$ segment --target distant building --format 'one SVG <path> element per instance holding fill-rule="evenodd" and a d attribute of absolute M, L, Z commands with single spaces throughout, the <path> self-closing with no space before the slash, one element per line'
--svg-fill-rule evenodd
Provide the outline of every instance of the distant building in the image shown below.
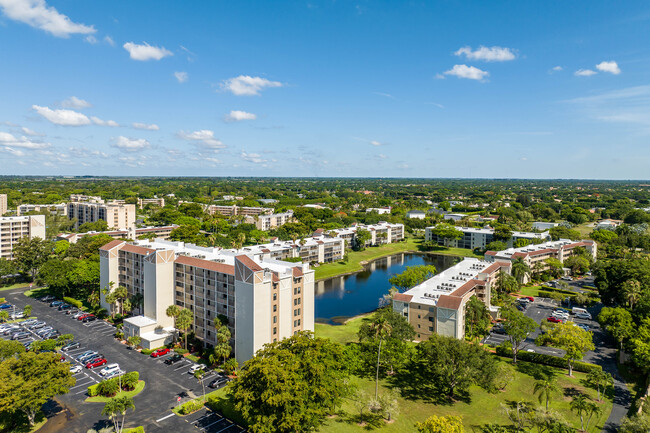
<path fill-rule="evenodd" d="M 0 194 L 0 217 L 7 213 L 8 207 L 8 199 L 7 194 Z"/>
<path fill-rule="evenodd" d="M 454 227 L 464 234 L 459 240 L 447 240 L 434 234 L 433 231 L 435 226 L 425 228 L 425 240 L 428 242 L 434 242 L 438 244 L 453 247 L 471 249 L 485 249 L 489 243 L 494 242 L 494 229 L 490 228 Z M 549 232 L 542 233 L 524 232 L 512 232 L 512 237 L 505 243 L 511 248 L 518 239 L 526 239 L 531 241 L 531 243 L 547 241 L 551 239 Z"/>
<path fill-rule="evenodd" d="M 598 221 L 595 227 L 596 230 L 601 229 L 608 229 L 612 230 L 621 225 L 624 222 L 621 220 L 608 219 L 604 219 L 599 221 Z"/>
<path fill-rule="evenodd" d="M 125 229 L 132 226 L 135 222 L 136 216 L 135 204 L 122 204 L 118 202 L 103 203 L 93 202 L 70 202 L 68 205 L 68 218 L 72 219 L 76 218 L 75 229 L 87 222 L 96 222 L 100 220 L 106 221 L 109 228 L 121 229 Z"/>
<path fill-rule="evenodd" d="M 371 238 L 367 241 L 365 246 L 376 246 L 384 244 L 399 242 L 404 239 L 404 225 L 400 223 L 396 224 L 381 221 L 377 224 L 363 225 L 359 224 L 346 228 L 332 230 L 326 233 L 328 236 L 341 238 L 345 240 L 347 246 L 352 246 L 356 239 L 356 234 L 358 230 L 365 230 L 371 233 Z"/>
<path fill-rule="evenodd" d="M 425 219 L 426 217 L 426 213 L 420 210 L 412 210 L 406 213 L 406 217 L 412 219 Z"/>
<path fill-rule="evenodd" d="M 45 215 L 32 215 L 29 216 L 0 217 L 0 258 L 13 259 L 13 246 L 23 237 L 46 239 Z"/>
<path fill-rule="evenodd" d="M 275 210 L 271 208 L 257 207 L 242 207 L 235 205 L 210 205 L 205 209 L 210 215 L 221 214 L 219 215 L 230 216 L 240 215 L 249 216 L 255 216 L 263 214 L 272 214 Z"/>
<path fill-rule="evenodd" d="M 148 199 L 144 199 L 138 198 L 137 200 L 138 208 L 140 209 L 144 209 L 145 205 L 152 204 L 161 208 L 165 206 L 165 200 L 164 198 L 160 198 L 154 197 L 155 198 Z"/>
<path fill-rule="evenodd" d="M 383 207 L 379 208 L 367 208 L 365 213 L 376 212 L 381 215 L 384 214 L 390 214 L 392 209 L 391 207 Z"/>
<path fill-rule="evenodd" d="M 57 236 L 57 240 L 66 240 L 71 243 L 76 243 L 81 238 L 87 236 L 106 235 L 111 237 L 114 239 L 130 239 L 135 240 L 144 235 L 155 235 L 155 237 L 164 240 L 168 240 L 171 233 L 174 229 L 180 227 L 177 225 L 169 225 L 171 226 L 147 227 L 139 228 L 133 227 L 123 230 L 117 230 L 98 232 L 93 231 L 84 233 L 62 233 Z"/>
<path fill-rule="evenodd" d="M 51 214 L 58 215 L 67 216 L 68 206 L 64 203 L 60 204 L 46 204 L 42 205 L 38 204 L 23 204 L 18 206 L 16 211 L 16 215 L 19 216 L 32 212 L 48 212 Z"/>
<path fill-rule="evenodd" d="M 257 215 L 256 228 L 259 230 L 267 231 L 281 226 L 289 222 L 293 219 L 293 212 L 294 211 L 290 210 L 286 212 L 268 215 Z"/>
<path fill-rule="evenodd" d="M 87 202 L 100 203 L 104 203 L 104 201 L 101 197 L 95 196 L 88 196 L 80 194 L 73 194 L 71 195 L 70 196 L 70 202 Z"/>
<path fill-rule="evenodd" d="M 268 259 L 283 260 L 295 258 L 301 258 L 302 262 L 313 263 L 327 263 L 342 260 L 345 254 L 345 240 L 337 237 L 333 238 L 321 234 L 306 238 L 300 239 L 295 242 L 291 241 L 282 241 L 276 240 L 270 243 L 261 244 L 253 246 L 247 246 L 237 251 L 238 253 L 250 255 L 257 260 L 264 260 Z"/>
<path fill-rule="evenodd" d="M 443 219 L 457 221 L 459 221 L 468 216 L 466 214 L 458 213 L 444 213 L 443 215 Z"/>
<path fill-rule="evenodd" d="M 532 222 L 532 227 L 534 230 L 545 231 L 555 227 L 559 226 L 559 223 L 551 222 Z"/>
<path fill-rule="evenodd" d="M 267 204 L 266 205 L 278 203 L 278 200 L 276 199 L 258 199 L 257 201 L 263 204 Z"/>

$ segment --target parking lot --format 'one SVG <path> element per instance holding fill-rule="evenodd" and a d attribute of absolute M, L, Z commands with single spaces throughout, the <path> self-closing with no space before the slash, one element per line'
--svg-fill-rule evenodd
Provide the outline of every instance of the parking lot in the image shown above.
<path fill-rule="evenodd" d="M 201 383 L 188 372 L 194 363 L 186 358 L 169 366 L 163 362 L 174 354 L 172 353 L 156 358 L 144 355 L 117 341 L 113 336 L 116 331 L 115 327 L 106 322 L 99 320 L 83 323 L 46 303 L 26 297 L 20 292 L 12 292 L 5 296 L 7 301 L 22 309 L 26 303 L 33 306 L 32 315 L 63 334 L 73 334 L 75 342 L 80 343 L 80 347 L 62 353 L 72 365 L 82 365 L 74 357 L 86 351 L 95 351 L 104 356 L 109 364 L 118 363 L 124 372 L 139 371 L 140 379 L 146 382 L 144 391 L 135 397 L 136 411 L 127 417 L 127 427 L 144 426 L 147 432 L 166 432 L 170 431 L 187 432 L 205 431 L 214 433 L 222 431 L 226 433 L 244 430 L 227 420 L 206 424 L 202 422 L 195 424 L 174 415 L 170 410 L 178 404 L 177 398 L 181 396 L 181 403 L 201 395 L 203 391 Z M 65 423 L 65 432 L 85 432 L 100 420 L 107 418 L 100 413 L 104 405 L 93 403 L 85 403 L 87 387 L 99 382 L 102 378 L 98 374 L 102 367 L 91 369 L 82 368 L 75 376 L 77 381 L 68 394 L 58 397 L 59 401 L 70 408 L 75 416 Z M 217 373 L 209 370 L 204 379 L 206 392 L 211 391 L 207 385 L 217 377 Z M 23 343 L 40 338 L 31 331 L 30 337 L 19 341 Z M 216 420 L 220 415 L 214 413 L 210 420 Z M 213 430 L 221 424 L 223 430 Z M 2 338 L 11 338 L 3 335 Z"/>
<path fill-rule="evenodd" d="M 200 411 L 185 418 L 186 421 L 200 431 L 207 433 L 242 433 L 245 431 L 241 427 L 224 417 L 216 413 L 208 411 Z"/>

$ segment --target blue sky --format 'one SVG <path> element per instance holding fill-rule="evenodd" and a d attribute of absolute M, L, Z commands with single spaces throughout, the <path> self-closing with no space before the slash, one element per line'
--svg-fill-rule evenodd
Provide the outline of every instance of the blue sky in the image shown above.
<path fill-rule="evenodd" d="M 647 179 L 650 160 L 650 3 L 639 1 L 589 1 L 433 2 L 361 1 L 113 2 L 58 0 L 0 0 L 0 43 L 3 61 L 0 70 L 0 174 L 120 175 L 470 177 Z"/>

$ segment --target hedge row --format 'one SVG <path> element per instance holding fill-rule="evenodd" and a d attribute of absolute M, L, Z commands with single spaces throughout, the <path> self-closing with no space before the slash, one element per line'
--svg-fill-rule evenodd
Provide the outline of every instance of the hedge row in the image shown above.
<path fill-rule="evenodd" d="M 101 396 L 109 397 L 116 394 L 120 389 L 120 382 L 124 391 L 130 383 L 132 386 L 133 384 L 137 385 L 139 378 L 139 372 L 133 371 L 122 375 L 121 378 L 117 377 L 106 379 L 94 385 L 88 387 L 88 397 Z"/>
<path fill-rule="evenodd" d="M 69 297 L 64 297 L 63 300 L 67 303 L 76 307 L 79 309 L 83 309 L 83 302 L 73 298 Z"/>
<path fill-rule="evenodd" d="M 542 286 L 541 289 L 545 291 L 554 292 L 570 295 L 574 295 L 577 293 L 569 290 L 567 290 L 561 289 L 549 286 Z"/>
<path fill-rule="evenodd" d="M 203 400 L 198 399 L 196 400 L 191 400 L 183 404 L 179 407 L 178 411 L 180 415 L 187 415 L 195 412 L 203 408 L 204 404 Z"/>
<path fill-rule="evenodd" d="M 559 368 L 568 369 L 567 362 L 564 358 L 561 358 L 550 355 L 528 352 L 522 352 L 520 351 L 517 356 L 517 360 L 541 364 Z M 602 371 L 602 366 L 579 361 L 575 361 L 573 369 L 575 371 L 588 373 L 591 371 Z M 512 349 L 501 346 L 496 347 L 496 354 L 504 357 L 513 358 Z"/>

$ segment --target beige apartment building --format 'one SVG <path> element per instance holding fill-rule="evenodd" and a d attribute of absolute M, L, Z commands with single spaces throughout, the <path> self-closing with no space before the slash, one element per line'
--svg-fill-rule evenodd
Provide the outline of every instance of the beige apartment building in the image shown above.
<path fill-rule="evenodd" d="M 146 205 L 151 204 L 152 204 L 161 208 L 165 206 L 165 199 L 163 198 L 159 198 L 155 197 L 155 198 L 148 199 L 144 199 L 138 198 L 137 200 L 138 208 L 142 210 Z"/>
<path fill-rule="evenodd" d="M 114 239 L 130 239 L 135 240 L 143 236 L 154 236 L 163 240 L 168 240 L 170 235 L 173 230 L 179 227 L 178 225 L 171 225 L 169 226 L 147 227 L 138 228 L 132 227 L 127 230 L 118 230 L 98 232 L 93 231 L 82 233 L 61 233 L 57 235 L 57 240 L 66 240 L 71 243 L 75 243 L 84 236 L 108 235 Z"/>
<path fill-rule="evenodd" d="M 45 215 L 34 215 L 31 216 L 0 217 L 0 258 L 12 259 L 13 246 L 23 237 L 28 237 L 31 239 L 37 237 L 46 239 L 45 220 Z"/>
<path fill-rule="evenodd" d="M 125 204 L 117 202 L 102 203 L 94 202 L 70 202 L 68 205 L 68 219 L 78 219 L 74 227 L 77 228 L 81 225 L 88 222 L 95 222 L 101 220 L 105 220 L 110 228 L 119 229 L 125 229 L 135 224 L 136 216 L 136 208 L 134 204 Z"/>
<path fill-rule="evenodd" d="M 216 341 L 214 319 L 221 314 L 227 318 L 236 359 L 241 363 L 249 359 L 265 344 L 288 337 L 299 331 L 314 329 L 314 271 L 307 265 L 260 258 L 217 248 L 206 248 L 180 242 L 156 241 L 139 241 L 132 244 L 117 239 L 100 248 L 100 284 L 102 288 L 125 287 L 130 295 L 141 293 L 145 297 L 141 315 L 124 320 L 125 336 L 139 335 L 145 348 L 158 347 L 172 340 L 173 332 L 173 320 L 165 315 L 168 306 L 174 304 L 193 311 L 192 331 L 207 344 L 214 345 Z M 102 294 L 102 306 L 111 309 Z"/>
<path fill-rule="evenodd" d="M 226 216 L 233 216 L 237 215 L 250 216 L 256 216 L 264 214 L 273 214 L 273 208 L 255 207 L 242 207 L 235 205 L 208 205 L 206 211 L 211 215 L 220 214 Z"/>
<path fill-rule="evenodd" d="M 59 204 L 23 204 L 18 206 L 16 210 L 16 215 L 21 216 L 31 212 L 41 212 L 43 213 L 48 212 L 52 215 L 58 215 L 67 216 L 68 207 L 64 202 Z"/>
<path fill-rule="evenodd" d="M 8 198 L 6 194 L 0 194 L 0 217 L 4 215 L 7 212 L 8 208 Z"/>
<path fill-rule="evenodd" d="M 258 230 L 267 231 L 281 226 L 292 220 L 293 216 L 293 211 L 289 210 L 289 211 L 281 213 L 266 215 L 260 214 L 257 218 L 255 223 Z"/>

